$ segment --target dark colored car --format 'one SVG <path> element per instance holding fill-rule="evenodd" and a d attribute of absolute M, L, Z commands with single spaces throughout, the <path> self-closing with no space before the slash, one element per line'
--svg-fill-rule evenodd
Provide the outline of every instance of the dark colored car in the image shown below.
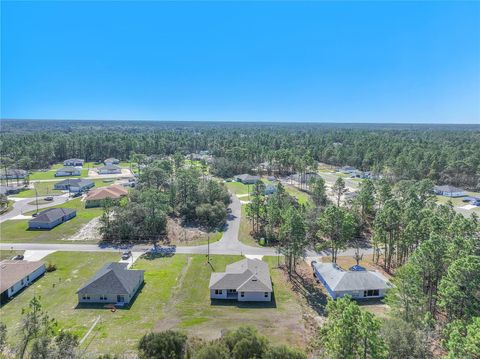
<path fill-rule="evenodd" d="M 14 260 L 22 260 L 24 259 L 24 255 L 20 255 L 20 254 L 15 256 L 11 259 Z"/>

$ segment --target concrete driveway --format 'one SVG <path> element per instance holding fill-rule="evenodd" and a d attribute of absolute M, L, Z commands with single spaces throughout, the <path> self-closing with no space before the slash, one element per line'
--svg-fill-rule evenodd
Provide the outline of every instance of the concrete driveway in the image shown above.
<path fill-rule="evenodd" d="M 35 201 L 35 197 L 32 198 L 25 198 L 19 199 L 17 198 L 13 204 L 13 208 L 11 211 L 0 216 L 0 223 L 18 216 L 23 214 L 27 212 L 34 211 L 36 210 L 37 206 L 28 203 Z M 69 200 L 68 193 L 56 196 L 53 196 L 53 201 L 45 204 L 39 204 L 38 207 L 40 209 L 42 209 L 57 205 L 64 203 Z"/>

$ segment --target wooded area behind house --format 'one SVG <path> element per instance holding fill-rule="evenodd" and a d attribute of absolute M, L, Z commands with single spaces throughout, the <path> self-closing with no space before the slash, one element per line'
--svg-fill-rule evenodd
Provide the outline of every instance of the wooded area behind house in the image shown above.
<path fill-rule="evenodd" d="M 427 178 L 438 184 L 450 184 L 472 190 L 479 190 L 480 166 L 480 127 L 473 125 L 408 125 L 366 124 L 285 124 L 160 122 L 98 121 L 49 121 L 3 120 L 0 136 L 2 160 L 12 168 L 31 169 L 45 168 L 67 158 L 82 158 L 88 161 L 102 161 L 108 157 L 115 157 L 125 161 L 147 161 L 149 156 L 161 156 L 179 153 L 186 154 L 206 150 L 214 156 L 213 174 L 223 177 L 228 177 L 249 171 L 268 161 L 267 171 L 277 174 L 300 172 L 316 161 L 335 166 L 349 165 L 362 170 L 369 170 L 395 182 L 404 179 L 420 180 Z"/>

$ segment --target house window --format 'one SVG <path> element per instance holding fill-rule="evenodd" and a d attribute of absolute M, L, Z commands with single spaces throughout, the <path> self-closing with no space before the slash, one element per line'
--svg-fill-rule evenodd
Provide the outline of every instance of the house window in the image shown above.
<path fill-rule="evenodd" d="M 90 300 L 90 296 L 88 295 L 83 295 L 82 298 L 84 300 Z"/>
<path fill-rule="evenodd" d="M 23 287 L 24 283 L 24 279 L 21 279 L 21 284 Z"/>
<path fill-rule="evenodd" d="M 244 292 L 242 292 L 240 293 L 241 297 L 244 297 Z"/>
<path fill-rule="evenodd" d="M 236 289 L 229 289 L 228 288 L 227 293 L 236 293 Z"/>
<path fill-rule="evenodd" d="M 266 298 L 268 298 L 268 294 L 270 293 L 266 292 L 264 294 L 265 299 Z"/>
<path fill-rule="evenodd" d="M 364 293 L 364 297 L 372 297 L 379 296 L 379 290 L 377 289 L 373 290 L 365 290 Z"/>
<path fill-rule="evenodd" d="M 105 295 L 100 295 L 100 300 L 107 300 L 107 296 Z"/>
<path fill-rule="evenodd" d="M 223 290 L 216 289 L 215 291 L 215 295 L 219 295 L 223 294 Z"/>

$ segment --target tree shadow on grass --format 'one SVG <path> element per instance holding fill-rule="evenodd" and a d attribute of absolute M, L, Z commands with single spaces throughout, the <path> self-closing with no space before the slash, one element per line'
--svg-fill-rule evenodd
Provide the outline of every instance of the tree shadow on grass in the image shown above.
<path fill-rule="evenodd" d="M 325 307 L 327 303 L 327 296 L 317 288 L 313 280 L 308 280 L 304 278 L 297 273 L 293 271 L 291 278 L 291 282 L 293 286 L 294 291 L 305 298 L 310 306 L 312 308 L 320 315 L 325 315 Z"/>

